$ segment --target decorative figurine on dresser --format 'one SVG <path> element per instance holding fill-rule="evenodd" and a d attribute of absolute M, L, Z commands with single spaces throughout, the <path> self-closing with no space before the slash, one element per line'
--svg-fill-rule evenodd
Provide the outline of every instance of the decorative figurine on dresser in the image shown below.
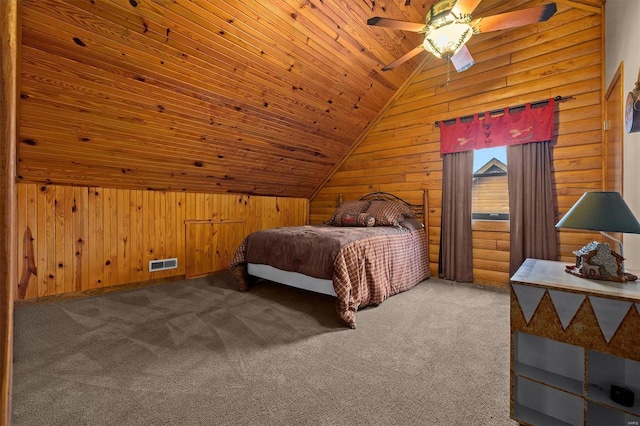
<path fill-rule="evenodd" d="M 593 241 L 579 250 L 573 252 L 576 256 L 576 264 L 567 266 L 566 270 L 570 273 L 585 278 L 623 282 L 634 281 L 638 278 L 634 275 L 629 273 L 625 274 L 623 270 L 624 260 L 622 256 L 612 250 L 608 243 L 601 243 Z"/>

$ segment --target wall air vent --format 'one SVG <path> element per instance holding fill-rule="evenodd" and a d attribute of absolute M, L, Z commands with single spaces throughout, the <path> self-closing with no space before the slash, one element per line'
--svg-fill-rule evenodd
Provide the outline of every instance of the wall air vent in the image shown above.
<path fill-rule="evenodd" d="M 176 258 L 170 258 L 168 259 L 153 260 L 149 261 L 149 271 L 152 272 L 173 269 L 177 269 L 178 259 Z"/>

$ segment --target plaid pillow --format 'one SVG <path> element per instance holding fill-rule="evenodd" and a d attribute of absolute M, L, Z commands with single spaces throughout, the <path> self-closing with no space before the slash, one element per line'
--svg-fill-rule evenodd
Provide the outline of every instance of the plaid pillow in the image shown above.
<path fill-rule="evenodd" d="M 346 201 L 336 208 L 330 219 L 325 223 L 330 225 L 334 225 L 336 218 L 343 213 L 365 213 L 370 204 L 370 201 L 362 201 L 358 200 L 356 201 Z M 340 224 L 336 226 L 341 226 Z"/>
<path fill-rule="evenodd" d="M 338 215 L 333 221 L 332 225 L 336 226 L 351 227 L 371 227 L 375 225 L 375 218 L 371 214 L 367 213 L 357 213 L 345 212 Z"/>
<path fill-rule="evenodd" d="M 406 217 L 413 217 L 413 213 L 409 207 L 403 203 L 394 201 L 373 200 L 367 210 L 368 213 L 374 216 L 376 226 L 399 226 L 399 222 L 403 220 Z"/>

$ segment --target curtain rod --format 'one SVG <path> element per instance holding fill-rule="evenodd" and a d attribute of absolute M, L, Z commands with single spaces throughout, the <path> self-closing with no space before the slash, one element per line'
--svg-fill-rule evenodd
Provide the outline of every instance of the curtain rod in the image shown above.
<path fill-rule="evenodd" d="M 572 96 L 566 97 L 557 96 L 553 99 L 557 102 L 566 101 L 576 99 Z M 453 119 L 448 119 L 441 121 L 435 121 L 435 126 L 439 127 L 441 122 L 445 122 L 446 123 L 451 122 L 456 120 L 456 118 L 451 118 Z M 531 106 L 544 104 L 548 103 L 548 99 L 544 100 L 530 103 Z M 491 115 L 501 113 L 504 111 L 504 108 L 496 110 L 491 111 L 487 112 Z M 508 106 L 509 110 L 521 108 L 525 108 L 526 104 L 521 104 L 523 105 L 518 105 L 509 107 Z M 468 115 L 467 116 L 459 117 L 462 119 L 471 118 L 475 115 Z M 485 117 L 485 112 L 477 114 L 480 117 Z"/>

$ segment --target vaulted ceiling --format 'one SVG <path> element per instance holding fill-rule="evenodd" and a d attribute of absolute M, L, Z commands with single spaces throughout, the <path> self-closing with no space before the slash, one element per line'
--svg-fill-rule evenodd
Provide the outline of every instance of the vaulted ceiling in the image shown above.
<path fill-rule="evenodd" d="M 424 60 L 439 60 L 424 53 L 389 72 L 380 69 L 421 43 L 421 35 L 365 25 L 373 15 L 421 23 L 433 0 L 268 0 L 23 0 L 21 13 L 22 39 L 20 121 L 17 170 L 20 180 L 48 183 L 164 190 L 245 193 L 264 195 L 310 197 L 349 152 Z M 542 3 L 538 1 L 513 1 L 483 0 L 473 15 L 482 16 Z M 580 7 L 600 7 L 604 0 L 559 1 Z"/>

